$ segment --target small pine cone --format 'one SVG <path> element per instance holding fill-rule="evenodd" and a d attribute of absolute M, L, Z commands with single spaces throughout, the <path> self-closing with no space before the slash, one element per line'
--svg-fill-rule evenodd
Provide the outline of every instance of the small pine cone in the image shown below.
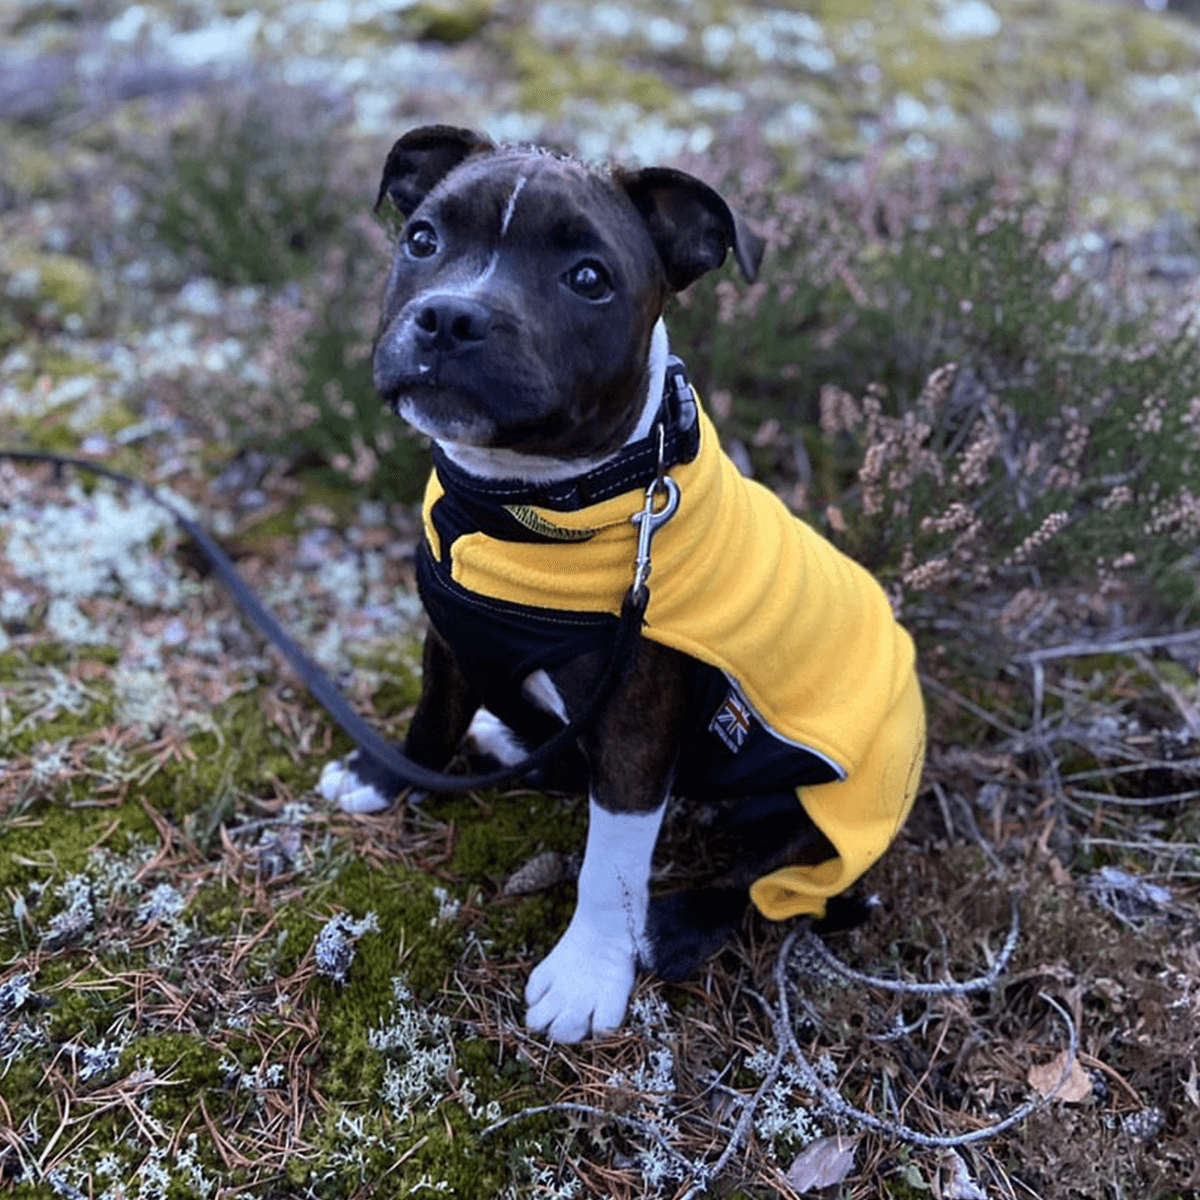
<path fill-rule="evenodd" d="M 565 872 L 565 863 L 562 855 L 554 851 L 546 851 L 536 855 L 527 861 L 511 875 L 504 886 L 503 891 L 505 895 L 524 895 L 546 890 L 564 878 Z"/>

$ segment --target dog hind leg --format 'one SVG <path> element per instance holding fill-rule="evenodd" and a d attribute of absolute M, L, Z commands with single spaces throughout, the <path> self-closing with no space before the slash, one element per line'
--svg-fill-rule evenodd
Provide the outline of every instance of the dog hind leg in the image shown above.
<path fill-rule="evenodd" d="M 817 864 L 837 855 L 834 847 L 809 818 L 791 792 L 733 803 L 717 825 L 727 858 L 731 860 L 727 869 L 708 885 L 653 898 L 648 907 L 646 935 L 649 956 L 646 965 L 662 979 L 675 983 L 691 976 L 741 927 L 750 903 L 750 884 L 783 864 Z"/>

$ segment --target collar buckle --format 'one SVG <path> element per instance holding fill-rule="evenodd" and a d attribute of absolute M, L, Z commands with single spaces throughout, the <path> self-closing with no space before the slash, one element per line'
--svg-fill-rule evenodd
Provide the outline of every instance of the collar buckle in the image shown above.
<path fill-rule="evenodd" d="M 667 416 L 672 426 L 683 433 L 691 430 L 697 421 L 698 409 L 695 394 L 686 371 L 684 362 L 672 354 L 669 358 L 664 383 L 663 401 Z"/>

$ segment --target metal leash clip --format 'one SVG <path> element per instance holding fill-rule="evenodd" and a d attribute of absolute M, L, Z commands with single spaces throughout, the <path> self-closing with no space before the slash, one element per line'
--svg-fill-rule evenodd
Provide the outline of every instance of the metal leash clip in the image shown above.
<path fill-rule="evenodd" d="M 656 477 L 646 488 L 643 508 L 630 518 L 638 527 L 638 544 L 635 562 L 635 574 L 630 594 L 640 599 L 651 571 L 651 541 L 656 532 L 673 517 L 679 507 L 680 489 L 676 481 L 666 473 L 664 462 L 665 436 L 663 425 L 658 425 L 658 469 Z M 661 508 L 655 508 L 659 496 L 665 496 L 665 502 Z"/>

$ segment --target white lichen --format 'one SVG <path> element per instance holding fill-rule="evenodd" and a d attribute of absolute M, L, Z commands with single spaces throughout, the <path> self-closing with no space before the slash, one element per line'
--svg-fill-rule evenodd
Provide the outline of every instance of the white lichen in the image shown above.
<path fill-rule="evenodd" d="M 405 981 L 397 977 L 393 982 L 393 999 L 385 1023 L 368 1031 L 368 1045 L 386 1056 L 381 1097 L 396 1118 L 406 1120 L 427 1109 L 451 1092 L 450 1079 L 455 1063 L 452 1023 L 448 1018 L 416 1003 Z"/>
<path fill-rule="evenodd" d="M 318 972 L 340 984 L 346 983 L 346 975 L 354 959 L 357 940 L 367 932 L 379 932 L 377 915 L 372 911 L 357 921 L 345 913 L 337 914 L 323 926 L 314 943 L 314 955 Z"/>
<path fill-rule="evenodd" d="M 802 1072 L 792 1062 L 784 1062 L 779 1069 L 779 1077 L 760 1099 L 754 1115 L 754 1128 L 759 1137 L 769 1142 L 779 1138 L 785 1139 L 790 1150 L 809 1143 L 820 1132 L 811 1110 L 797 1098 L 797 1094 L 806 1092 Z M 775 1054 L 765 1046 L 759 1046 L 745 1061 L 745 1068 L 765 1079 L 774 1067 Z M 829 1055 L 823 1055 L 818 1068 L 819 1073 L 827 1074 L 831 1070 L 836 1078 L 836 1067 Z"/>
<path fill-rule="evenodd" d="M 79 1078 L 84 1081 L 106 1074 L 116 1069 L 122 1052 L 132 1038 L 126 1034 L 111 1041 L 107 1038 L 103 1038 L 95 1045 L 85 1045 L 77 1047 L 75 1055 Z"/>
<path fill-rule="evenodd" d="M 0 983 L 0 1016 L 18 1010 L 36 995 L 32 987 L 33 977 L 27 973 L 21 972 Z"/>
<path fill-rule="evenodd" d="M 438 911 L 436 916 L 430 918 L 430 927 L 435 928 L 445 922 L 457 920 L 462 902 L 450 896 L 447 890 L 440 886 L 434 886 L 431 893 L 438 904 Z"/>
<path fill-rule="evenodd" d="M 62 902 L 62 908 L 46 923 L 42 936 L 43 943 L 50 946 L 64 945 L 76 941 L 92 928 L 94 919 L 92 883 L 86 875 L 79 874 L 68 877 L 56 891 L 56 898 Z"/>
<path fill-rule="evenodd" d="M 186 898 L 170 883 L 160 883 L 138 905 L 136 917 L 139 924 L 143 925 L 153 921 L 168 921 L 178 916 L 186 906 Z"/>
<path fill-rule="evenodd" d="M 156 540 L 174 534 L 174 520 L 168 512 L 142 495 L 122 496 L 102 489 L 87 494 L 79 483 L 68 485 L 66 503 L 16 503 L 6 511 L 4 555 L 20 576 L 46 589 L 54 597 L 75 601 L 90 597 L 121 594 L 142 605 L 175 608 L 181 603 L 184 590 L 182 573 L 151 547 Z M 191 506 L 173 495 L 169 499 L 187 511 Z"/>

